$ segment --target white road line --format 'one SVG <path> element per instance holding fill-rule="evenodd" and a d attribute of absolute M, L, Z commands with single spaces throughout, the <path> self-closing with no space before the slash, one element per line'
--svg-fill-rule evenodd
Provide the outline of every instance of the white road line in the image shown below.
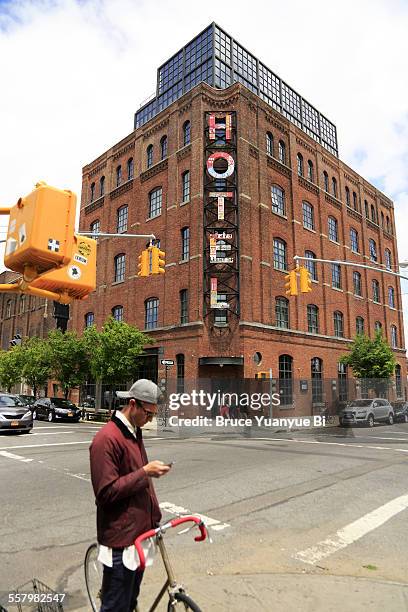
<path fill-rule="evenodd" d="M 370 449 L 381 450 L 385 450 L 397 452 L 408 453 L 408 449 L 393 448 L 391 447 L 375 446 L 364 444 L 356 444 L 333 442 L 314 441 L 308 440 L 303 440 L 284 438 L 277 438 L 255 437 L 251 439 L 254 441 L 258 440 L 267 441 L 290 442 L 294 443 L 307 444 L 314 444 L 340 446 L 354 448 Z"/>
<path fill-rule="evenodd" d="M 72 431 L 61 431 L 56 432 L 35 432 L 30 434 L 30 438 L 31 436 L 46 435 L 55 435 L 70 434 L 75 433 Z"/>
<path fill-rule="evenodd" d="M 21 456 L 5 451 L 0 451 L 0 455 L 5 457 L 11 459 L 17 460 L 23 462 L 30 462 L 34 460 L 30 458 L 26 458 L 22 456 Z"/>
<path fill-rule="evenodd" d="M 161 509 L 171 514 L 180 515 L 192 515 L 200 517 L 204 522 L 207 526 L 211 527 L 214 531 L 220 531 L 231 525 L 226 523 L 221 523 L 220 521 L 196 512 L 193 512 L 183 507 L 174 504 L 170 502 L 163 502 L 159 504 Z"/>
<path fill-rule="evenodd" d="M 408 508 L 408 495 L 406 494 L 394 499 L 346 526 L 316 545 L 293 555 L 295 559 L 313 565 L 330 555 L 335 553 L 353 543 L 380 526 L 402 511 Z"/>
<path fill-rule="evenodd" d="M 18 449 L 35 448 L 51 447 L 58 446 L 63 446 L 85 444 L 89 444 L 93 441 L 92 440 L 88 440 L 86 441 L 72 442 L 50 443 L 34 445 L 20 445 L 5 447 L 0 448 L 0 450 L 10 450 L 20 448 Z"/>

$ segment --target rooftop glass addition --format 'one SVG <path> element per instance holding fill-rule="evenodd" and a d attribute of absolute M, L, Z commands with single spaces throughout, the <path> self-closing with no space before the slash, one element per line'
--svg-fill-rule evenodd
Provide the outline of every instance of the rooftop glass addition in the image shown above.
<path fill-rule="evenodd" d="M 216 88 L 225 89 L 235 82 L 240 82 L 318 142 L 333 154 L 338 156 L 338 150 L 336 126 L 325 117 L 274 73 L 213 22 L 209 27 L 202 32 L 160 67 L 157 72 L 156 96 L 135 113 L 135 128 L 140 127 L 196 85 L 203 81 Z"/>

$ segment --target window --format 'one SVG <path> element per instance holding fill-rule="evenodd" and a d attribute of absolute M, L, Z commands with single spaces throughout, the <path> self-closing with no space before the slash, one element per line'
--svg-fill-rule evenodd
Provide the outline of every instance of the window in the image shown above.
<path fill-rule="evenodd" d="M 286 215 L 285 197 L 285 193 L 283 189 L 277 185 L 272 185 L 271 189 L 272 207 L 272 211 L 277 214 L 284 216 Z"/>
<path fill-rule="evenodd" d="M 293 358 L 289 355 L 279 355 L 278 367 L 279 371 L 279 378 L 278 382 L 279 386 L 280 402 L 281 405 L 291 405 L 293 402 Z"/>
<path fill-rule="evenodd" d="M 364 332 L 364 319 L 361 317 L 356 317 L 356 334 L 363 334 Z"/>
<path fill-rule="evenodd" d="M 317 306 L 313 304 L 307 304 L 307 315 L 308 331 L 309 333 L 318 334 L 319 332 L 319 310 Z"/>
<path fill-rule="evenodd" d="M 382 332 L 382 323 L 379 321 L 375 321 L 375 323 L 374 327 L 376 332 Z"/>
<path fill-rule="evenodd" d="M 165 159 L 167 156 L 168 141 L 166 135 L 165 135 L 161 138 L 160 143 L 160 148 L 161 156 L 161 160 Z"/>
<path fill-rule="evenodd" d="M 312 182 L 314 181 L 314 173 L 313 162 L 310 160 L 308 160 L 308 180 Z"/>
<path fill-rule="evenodd" d="M 305 260 L 304 265 L 309 272 L 311 276 L 312 280 L 318 281 L 316 262 L 313 261 L 316 257 L 315 253 L 309 250 L 305 250 L 305 256 L 310 261 L 306 261 Z"/>
<path fill-rule="evenodd" d="M 95 197 L 95 182 L 93 182 L 90 187 L 90 200 L 91 202 L 94 201 Z"/>
<path fill-rule="evenodd" d="M 358 201 L 356 192 L 353 191 L 353 207 L 355 211 L 358 211 Z"/>
<path fill-rule="evenodd" d="M 392 229 L 390 224 L 390 220 L 387 214 L 386 219 L 386 230 L 388 233 L 392 233 Z"/>
<path fill-rule="evenodd" d="M 191 126 L 189 121 L 186 121 L 183 125 L 183 146 L 190 144 L 191 140 Z"/>
<path fill-rule="evenodd" d="M 303 157 L 299 152 L 297 155 L 297 169 L 298 175 L 303 177 L 304 175 Z"/>
<path fill-rule="evenodd" d="M 329 179 L 328 174 L 325 170 L 323 173 L 324 183 L 324 189 L 327 193 L 329 190 Z"/>
<path fill-rule="evenodd" d="M 120 164 L 116 169 L 116 187 L 117 187 L 121 184 L 122 178 L 122 169 Z"/>
<path fill-rule="evenodd" d="M 312 389 L 312 403 L 321 403 L 323 400 L 323 383 L 322 379 L 323 371 L 323 360 L 317 357 L 311 358 L 311 367 Z"/>
<path fill-rule="evenodd" d="M 105 176 L 102 176 L 100 179 L 99 188 L 100 186 L 100 196 L 101 198 L 104 194 L 105 190 Z"/>
<path fill-rule="evenodd" d="M 189 250 L 190 234 L 189 227 L 185 227 L 181 229 L 181 261 L 185 261 L 189 259 Z"/>
<path fill-rule="evenodd" d="M 94 323 L 94 314 L 93 312 L 89 312 L 85 314 L 85 328 L 91 327 Z"/>
<path fill-rule="evenodd" d="M 268 155 L 273 156 L 274 152 L 274 150 L 273 135 L 269 132 L 267 132 L 266 135 L 266 150 Z"/>
<path fill-rule="evenodd" d="M 129 158 L 127 162 L 127 180 L 129 180 L 133 179 L 134 175 L 134 162 L 133 158 Z"/>
<path fill-rule="evenodd" d="M 158 321 L 158 317 L 159 299 L 155 297 L 151 297 L 145 301 L 145 329 L 153 329 L 157 327 Z"/>
<path fill-rule="evenodd" d="M 190 198 L 190 173 L 189 171 L 185 171 L 182 175 L 182 202 L 188 202 Z"/>
<path fill-rule="evenodd" d="M 286 244 L 283 240 L 279 239 L 273 239 L 273 248 L 274 268 L 278 270 L 287 270 Z"/>
<path fill-rule="evenodd" d="M 346 206 L 349 207 L 351 206 L 350 191 L 348 187 L 348 186 L 345 187 L 346 201 Z"/>
<path fill-rule="evenodd" d="M 381 226 L 384 230 L 384 215 L 382 211 L 381 212 Z"/>
<path fill-rule="evenodd" d="M 337 181 L 335 177 L 332 177 L 332 193 L 335 198 L 337 198 Z"/>
<path fill-rule="evenodd" d="M 372 222 L 376 223 L 376 215 L 375 208 L 373 204 L 371 204 L 371 218 Z"/>
<path fill-rule="evenodd" d="M 151 144 L 147 147 L 146 152 L 146 162 L 147 168 L 150 168 L 153 164 L 153 145 Z"/>
<path fill-rule="evenodd" d="M 12 301 L 10 300 L 8 300 L 6 304 L 6 318 L 10 318 L 11 316 L 12 305 Z"/>
<path fill-rule="evenodd" d="M 125 279 L 125 271 L 126 265 L 125 254 L 118 254 L 114 259 L 114 282 L 123 282 Z"/>
<path fill-rule="evenodd" d="M 388 287 L 388 303 L 390 308 L 395 308 L 395 291 L 393 287 Z"/>
<path fill-rule="evenodd" d="M 23 314 L 25 312 L 26 306 L 26 297 L 25 295 L 21 295 L 20 297 L 19 304 L 19 314 Z"/>
<path fill-rule="evenodd" d="M 344 337 L 344 330 L 343 313 L 339 311 L 335 311 L 333 315 L 334 331 L 335 338 L 336 337 Z"/>
<path fill-rule="evenodd" d="M 373 302 L 378 303 L 380 303 L 380 288 L 379 283 L 377 280 L 373 280 L 372 283 Z"/>
<path fill-rule="evenodd" d="M 214 318 L 214 324 L 217 326 L 223 326 L 227 325 L 228 320 L 227 315 L 228 310 L 218 309 L 215 311 Z M 217 294 L 217 302 L 226 302 L 227 300 L 227 295 L 225 294 Z"/>
<path fill-rule="evenodd" d="M 391 271 L 392 265 L 391 251 L 387 247 L 385 250 L 385 264 L 387 269 Z"/>
<path fill-rule="evenodd" d="M 184 289 L 180 291 L 180 323 L 183 324 L 188 323 L 188 289 Z"/>
<path fill-rule="evenodd" d="M 350 236 L 351 250 L 356 253 L 360 252 L 359 251 L 358 231 L 351 227 L 350 232 Z"/>
<path fill-rule="evenodd" d="M 338 224 L 337 220 L 333 217 L 329 216 L 328 219 L 328 234 L 329 240 L 336 242 L 338 242 Z"/>
<path fill-rule="evenodd" d="M 353 274 L 353 285 L 354 295 L 358 296 L 362 296 L 362 289 L 361 274 L 358 272 L 354 271 Z"/>
<path fill-rule="evenodd" d="M 176 356 L 177 378 L 177 393 L 183 393 L 184 391 L 185 368 L 185 358 L 184 354 L 177 354 Z"/>
<path fill-rule="evenodd" d="M 289 328 L 289 302 L 286 298 L 282 297 L 277 297 L 275 301 L 275 312 L 276 326 L 280 328 L 287 329 Z"/>
<path fill-rule="evenodd" d="M 100 233 L 100 221 L 101 220 L 97 219 L 90 224 L 90 231 L 95 233 L 96 234 Z"/>
<path fill-rule="evenodd" d="M 281 139 L 278 144 L 278 157 L 279 161 L 283 164 L 286 164 L 286 146 L 285 144 Z"/>
<path fill-rule="evenodd" d="M 117 233 L 122 233 L 127 231 L 128 225 L 128 206 L 124 205 L 117 210 Z"/>
<path fill-rule="evenodd" d="M 162 204 L 162 188 L 158 187 L 150 192 L 149 197 L 149 215 L 148 213 L 149 218 L 153 218 L 161 214 Z"/>
<path fill-rule="evenodd" d="M 117 305 L 112 308 L 112 315 L 115 320 L 119 322 L 123 321 L 123 306 L 121 305 Z"/>
<path fill-rule="evenodd" d="M 398 345 L 397 328 L 395 325 L 391 325 L 391 347 L 393 348 L 397 348 Z"/>
<path fill-rule="evenodd" d="M 365 216 L 368 220 L 369 217 L 369 211 L 368 204 L 366 200 L 364 200 L 364 204 Z"/>
<path fill-rule="evenodd" d="M 303 226 L 308 229 L 313 230 L 315 229 L 314 218 L 314 207 L 308 202 L 304 201 L 302 204 L 303 216 Z"/>
<path fill-rule="evenodd" d="M 347 388 L 347 365 L 342 363 L 338 363 L 338 387 L 339 401 L 345 401 L 348 399 Z"/>
<path fill-rule="evenodd" d="M 401 367 L 398 363 L 395 367 L 396 388 L 396 393 L 397 397 L 403 397 L 402 386 L 402 382 Z"/>
<path fill-rule="evenodd" d="M 377 252 L 376 243 L 373 239 L 369 239 L 369 246 L 370 260 L 374 262 L 377 262 Z"/>
<path fill-rule="evenodd" d="M 341 289 L 341 271 L 340 264 L 332 264 L 332 287 L 337 289 Z"/>

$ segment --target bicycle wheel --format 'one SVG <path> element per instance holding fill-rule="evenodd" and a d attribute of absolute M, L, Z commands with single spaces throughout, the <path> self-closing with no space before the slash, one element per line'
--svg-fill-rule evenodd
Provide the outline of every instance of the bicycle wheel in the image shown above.
<path fill-rule="evenodd" d="M 101 604 L 101 592 L 103 572 L 103 565 L 97 560 L 98 552 L 98 548 L 96 542 L 87 549 L 84 562 L 85 580 L 88 595 L 92 608 L 92 612 L 98 612 Z"/>
<path fill-rule="evenodd" d="M 197 604 L 185 593 L 180 591 L 174 594 L 175 602 L 169 601 L 168 608 L 168 612 L 171 612 L 176 609 L 185 610 L 190 610 L 193 612 L 201 612 L 201 610 Z"/>

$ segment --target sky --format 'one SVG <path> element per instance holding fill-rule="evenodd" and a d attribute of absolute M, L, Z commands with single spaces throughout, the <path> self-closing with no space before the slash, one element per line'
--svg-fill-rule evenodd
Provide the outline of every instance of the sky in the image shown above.
<path fill-rule="evenodd" d="M 42 0 L 35 1 L 0 0 L 0 73 L 1 77 L 0 112 L 0 206 L 13 205 L 20 195 L 28 194 L 38 180 L 75 191 L 80 199 L 81 168 L 132 131 L 134 112 L 155 90 L 157 67 L 214 20 L 337 125 L 340 158 L 394 201 L 400 261 L 408 261 L 408 0 L 312 0 L 308 3 L 298 0 L 256 0 L 219 3 L 185 0 Z M 403 281 L 402 286 L 407 339 L 408 325 L 408 281 Z M 0 219 L 0 239 L 5 237 L 6 216 Z"/>

